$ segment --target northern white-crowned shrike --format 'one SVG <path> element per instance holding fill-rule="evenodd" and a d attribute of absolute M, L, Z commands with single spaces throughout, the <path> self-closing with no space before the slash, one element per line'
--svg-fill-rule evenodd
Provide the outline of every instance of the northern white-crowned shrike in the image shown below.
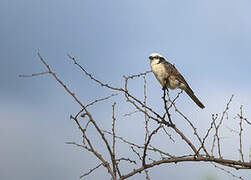
<path fill-rule="evenodd" d="M 157 53 L 153 53 L 149 55 L 150 63 L 150 64 L 152 71 L 157 79 L 160 83 L 162 85 L 163 89 L 176 89 L 178 88 L 184 90 L 190 97 L 199 107 L 203 109 L 205 107 L 200 101 L 194 94 L 194 93 L 184 78 L 175 67 L 175 66 L 165 60 L 165 58 L 161 55 Z"/>

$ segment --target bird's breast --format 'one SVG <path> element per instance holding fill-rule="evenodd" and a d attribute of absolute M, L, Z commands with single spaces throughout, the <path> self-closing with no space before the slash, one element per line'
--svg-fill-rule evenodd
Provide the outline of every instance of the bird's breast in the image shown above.
<path fill-rule="evenodd" d="M 163 87 L 165 87 L 171 89 L 177 89 L 175 88 L 185 89 L 186 85 L 181 82 L 180 81 L 176 79 L 176 77 L 171 74 L 168 74 L 168 71 L 165 66 L 161 63 L 159 63 L 153 62 L 152 64 L 151 62 L 151 67 L 152 71 L 157 79 Z"/>
<path fill-rule="evenodd" d="M 163 64 L 161 63 L 151 63 L 151 67 L 152 71 L 157 79 L 164 88 L 165 86 L 165 81 L 166 75 L 167 73 L 165 68 Z"/>

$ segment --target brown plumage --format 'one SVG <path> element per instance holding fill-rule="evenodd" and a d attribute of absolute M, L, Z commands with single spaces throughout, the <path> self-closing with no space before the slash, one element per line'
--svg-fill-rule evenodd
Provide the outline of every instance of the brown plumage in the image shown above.
<path fill-rule="evenodd" d="M 176 79 L 177 80 L 183 84 L 185 84 L 185 87 L 181 87 L 181 89 L 183 89 L 190 97 L 199 107 L 203 109 L 205 107 L 200 101 L 194 94 L 194 93 L 188 84 L 185 79 L 179 72 L 175 67 L 175 66 L 166 61 L 164 61 L 164 65 L 166 66 L 168 70 L 167 72 L 168 72 L 166 76 L 167 76 L 169 83 L 170 85 L 170 81 L 172 81 Z M 167 87 L 168 89 L 168 84 Z"/>
<path fill-rule="evenodd" d="M 200 101 L 194 94 L 192 90 L 189 88 L 191 87 L 187 88 L 186 87 L 185 91 L 190 97 L 199 107 L 203 109 L 204 108 L 206 107 L 200 102 Z"/>

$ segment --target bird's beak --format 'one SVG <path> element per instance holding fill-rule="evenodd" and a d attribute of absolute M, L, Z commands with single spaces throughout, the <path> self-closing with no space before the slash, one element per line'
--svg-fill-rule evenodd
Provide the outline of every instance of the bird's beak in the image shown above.
<path fill-rule="evenodd" d="M 151 56 L 148 57 L 150 58 L 148 59 L 153 60 L 153 57 Z"/>

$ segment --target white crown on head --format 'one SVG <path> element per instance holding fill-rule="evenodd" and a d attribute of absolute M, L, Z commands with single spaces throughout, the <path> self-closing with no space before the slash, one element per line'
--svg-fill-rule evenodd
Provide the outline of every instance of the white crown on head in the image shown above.
<path fill-rule="evenodd" d="M 156 57 L 154 56 L 164 57 L 160 54 L 156 53 L 152 53 L 148 56 L 151 57 Z"/>

